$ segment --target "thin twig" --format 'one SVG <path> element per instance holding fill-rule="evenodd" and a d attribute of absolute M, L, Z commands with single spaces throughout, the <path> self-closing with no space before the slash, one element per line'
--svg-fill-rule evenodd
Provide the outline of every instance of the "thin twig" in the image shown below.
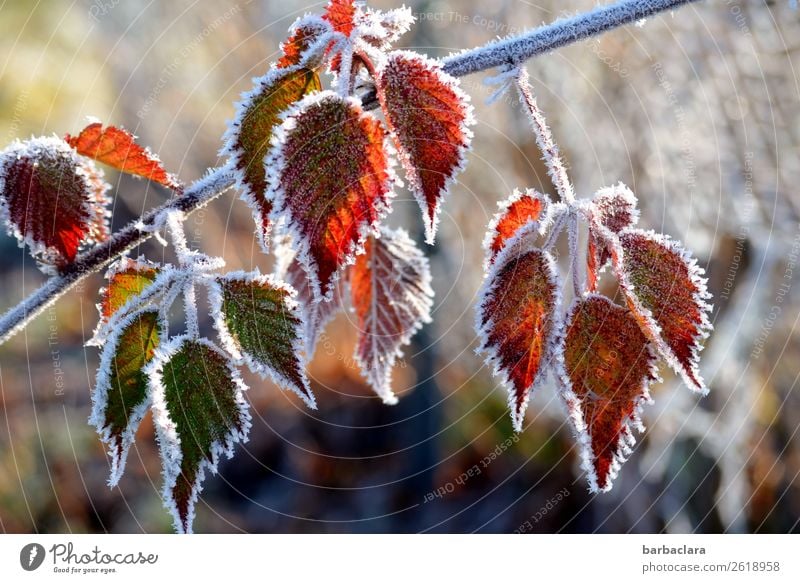
<path fill-rule="evenodd" d="M 223 166 L 212 170 L 206 176 L 189 186 L 181 196 L 148 212 L 139 220 L 118 231 L 107 241 L 83 253 L 57 276 L 52 277 L 23 301 L 0 317 L 0 344 L 4 343 L 22 329 L 32 320 L 86 277 L 106 267 L 115 259 L 153 235 L 149 229 L 164 210 L 174 208 L 189 213 L 221 195 L 233 185 L 235 179 L 229 168 Z M 531 58 L 606 31 L 697 0 L 623 0 L 573 17 L 561 19 L 521 35 L 495 41 L 481 47 L 450 56 L 442 61 L 443 69 L 451 75 L 459 77 L 505 65 L 517 66 Z M 364 97 L 364 107 L 369 110 L 378 106 L 374 95 Z"/>
<path fill-rule="evenodd" d="M 561 157 L 558 147 L 553 139 L 545 118 L 537 103 L 529 82 L 529 77 L 527 71 L 523 66 L 517 70 L 516 83 L 521 102 L 527 113 L 536 138 L 537 143 L 541 151 L 552 182 L 562 202 L 570 206 L 575 202 L 574 190 Z"/>

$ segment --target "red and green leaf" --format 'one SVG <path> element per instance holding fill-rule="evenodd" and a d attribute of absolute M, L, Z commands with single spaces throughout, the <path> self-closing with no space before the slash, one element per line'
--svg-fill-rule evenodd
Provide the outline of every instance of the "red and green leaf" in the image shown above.
<path fill-rule="evenodd" d="M 129 301 L 139 295 L 155 281 L 161 269 L 156 264 L 142 260 L 132 260 L 128 258 L 121 258 L 107 273 L 108 285 L 100 290 L 101 301 L 98 306 L 102 321 L 106 321 Z"/>
<path fill-rule="evenodd" d="M 267 163 L 271 170 L 269 177 L 274 203 L 273 218 L 284 218 L 298 248 L 300 260 L 309 275 L 316 300 L 330 298 L 341 267 L 355 261 L 355 256 L 363 251 L 365 240 L 369 233 L 375 232 L 379 221 L 388 209 L 393 177 L 384 142 L 385 132 L 380 122 L 373 116 L 364 112 L 356 98 L 343 99 L 330 90 L 307 97 L 297 105 L 276 132 L 276 141 Z"/>
<path fill-rule="evenodd" d="M 93 122 L 86 127 L 76 136 L 65 135 L 65 139 L 78 153 L 108 165 L 122 172 L 146 178 L 172 189 L 182 188 L 180 182 L 174 177 L 167 173 L 158 157 L 147 149 L 137 144 L 133 135 L 121 128 L 109 125 L 104 128 L 100 122 Z"/>
<path fill-rule="evenodd" d="M 547 226 L 550 208 L 546 196 L 532 189 L 528 189 L 524 192 L 514 191 L 511 197 L 499 203 L 498 213 L 494 217 L 489 225 L 484 243 L 488 258 L 487 266 L 491 264 L 507 243 L 519 233 L 531 231 L 535 234 L 539 233 Z"/>
<path fill-rule="evenodd" d="M 575 301 L 568 315 L 563 351 L 562 393 L 580 441 L 584 468 L 588 475 L 592 492 L 611 490 L 612 482 L 635 442 L 632 429 L 643 430 L 639 416 L 641 405 L 650 402 L 648 385 L 658 379 L 655 367 L 655 357 L 646 338 L 629 310 L 614 304 L 603 296 L 591 295 Z"/>
<path fill-rule="evenodd" d="M 292 298 L 294 291 L 271 277 L 241 272 L 235 272 L 216 279 L 212 299 L 216 318 L 215 323 L 226 350 L 238 361 L 246 363 L 252 371 L 264 377 L 268 375 L 277 383 L 294 391 L 312 408 L 316 408 L 315 400 L 304 371 L 304 363 L 300 356 L 302 341 L 302 325 L 297 304 Z"/>
<path fill-rule="evenodd" d="M 612 263 L 628 304 L 644 332 L 652 341 L 661 355 L 690 388 L 705 395 L 708 391 L 699 372 L 699 354 L 702 340 L 707 337 L 711 327 L 708 316 L 712 308 L 706 301 L 709 297 L 703 270 L 679 244 L 666 236 L 637 229 L 626 229 L 619 234 L 617 239 L 612 239 Z"/>
<path fill-rule="evenodd" d="M 80 157 L 62 140 L 52 136 L 13 143 L 0 153 L 0 214 L 9 233 L 28 246 L 32 254 L 44 267 L 51 266 L 63 267 L 73 261 L 81 247 L 104 240 L 108 235 L 106 207 L 108 203 L 106 193 L 109 187 L 103 180 L 100 172 L 91 162 Z"/>
<path fill-rule="evenodd" d="M 102 439 L 109 447 L 111 466 L 109 485 L 113 487 L 118 483 L 123 473 L 129 449 L 134 442 L 136 430 L 150 405 L 147 378 L 143 369 L 152 359 L 159 344 L 162 331 L 158 311 L 149 310 L 133 313 L 119 324 L 120 332 L 112 336 L 104 345 L 92 398 L 93 410 L 90 423 L 95 426 Z"/>
<path fill-rule="evenodd" d="M 449 186 L 463 166 L 472 136 L 469 126 L 473 123 L 472 112 L 468 97 L 461 90 L 456 79 L 443 72 L 437 63 L 416 53 L 399 51 L 390 53 L 376 80 L 378 95 L 408 180 L 423 213 L 427 243 L 434 242 L 442 200 Z"/>
<path fill-rule="evenodd" d="M 243 393 L 246 388 L 225 354 L 207 340 L 178 337 L 157 351 L 154 359 L 146 368 L 152 393 L 154 416 L 163 467 L 164 480 L 163 497 L 166 507 L 172 512 L 176 531 L 183 533 L 191 532 L 195 505 L 201 491 L 206 469 L 216 474 L 221 455 L 232 458 L 234 443 L 246 441 L 250 426 L 250 419 Z"/>
<path fill-rule="evenodd" d="M 351 300 L 357 320 L 358 336 L 355 356 L 363 375 L 377 394 L 388 404 L 395 404 L 397 399 L 391 388 L 391 374 L 395 363 L 402 354 L 401 347 L 406 345 L 423 324 L 429 322 L 433 299 L 430 270 L 427 259 L 403 229 L 393 230 L 383 227 L 379 238 L 372 237 L 368 240 L 364 253 L 358 256 L 350 272 Z"/>
<path fill-rule="evenodd" d="M 550 255 L 538 249 L 522 251 L 511 245 L 499 254 L 482 287 L 477 320 L 478 334 L 482 341 L 480 350 L 487 355 L 487 364 L 492 367 L 494 375 L 500 377 L 509 393 L 509 402 L 514 429 L 520 431 L 531 393 L 544 381 L 546 368 L 553 357 L 559 328 L 560 289 L 555 263 Z"/>
<path fill-rule="evenodd" d="M 236 171 L 237 186 L 253 211 L 260 242 L 266 251 L 270 230 L 269 218 L 273 203 L 267 196 L 265 158 L 270 148 L 274 128 L 280 123 L 282 114 L 303 97 L 321 89 L 320 77 L 312 70 L 300 66 L 273 70 L 256 81 L 254 89 L 243 95 L 243 99 L 237 105 L 237 112 L 226 133 L 224 153 L 228 155 Z"/>

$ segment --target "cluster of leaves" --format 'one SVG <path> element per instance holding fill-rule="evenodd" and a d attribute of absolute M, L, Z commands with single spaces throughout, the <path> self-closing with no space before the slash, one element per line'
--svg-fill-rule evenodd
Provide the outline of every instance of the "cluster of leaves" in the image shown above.
<path fill-rule="evenodd" d="M 405 231 L 384 225 L 396 187 L 404 185 L 394 172 L 396 154 L 422 211 L 426 240 L 433 242 L 442 200 L 461 167 L 471 139 L 472 111 L 456 80 L 420 54 L 390 49 L 414 21 L 409 8 L 378 12 L 352 0 L 330 0 L 322 16 L 306 15 L 292 25 L 280 59 L 244 94 L 224 138 L 223 154 L 245 201 L 251 206 L 264 252 L 273 244 L 277 270 L 268 277 L 257 272 L 218 274 L 225 262 L 188 249 L 183 232 L 183 214 L 165 210 L 148 229 L 168 231 L 177 257 L 175 265 L 123 258 L 110 266 L 99 306 L 101 318 L 90 344 L 102 348 L 90 420 L 110 449 L 112 487 L 119 482 L 139 425 L 151 407 L 164 471 L 163 497 L 179 532 L 191 531 L 195 504 L 207 469 L 215 473 L 221 454 L 232 455 L 234 444 L 247 439 L 250 421 L 238 367 L 243 366 L 293 391 L 312 409 L 316 406 L 304 368 L 327 321 L 350 304 L 359 330 L 355 358 L 366 380 L 385 403 L 398 402 L 391 388 L 391 373 L 402 348 L 430 317 L 433 294 L 428 260 Z M 30 246 L 43 268 L 63 270 L 73 263 L 80 249 L 107 238 L 107 186 L 91 158 L 181 192 L 182 186 L 124 130 L 92 123 L 76 137 L 35 139 L 10 146 L 0 156 L 0 200 L 9 230 Z M 218 343 L 201 336 L 195 298 L 197 285 L 206 288 Z M 170 335 L 168 313 L 181 296 L 186 329 Z M 379 115 L 366 111 L 357 95 L 370 89 L 378 93 Z M 324 89 L 321 73 L 328 73 L 332 89 Z"/>
<path fill-rule="evenodd" d="M 353 0 L 330 0 L 321 16 L 306 15 L 294 22 L 279 59 L 241 98 L 221 149 L 243 198 L 253 210 L 257 236 L 266 253 L 272 245 L 277 262 L 274 275 L 239 272 L 220 274 L 224 261 L 187 248 L 181 211 L 166 208 L 147 229 L 168 231 L 177 259 L 175 265 L 123 257 L 110 266 L 98 306 L 101 317 L 90 344 L 102 348 L 90 420 L 108 446 L 111 462 L 110 486 L 118 484 L 142 418 L 152 408 L 164 473 L 163 497 L 178 532 L 191 532 L 196 502 L 207 470 L 216 473 L 219 459 L 248 437 L 250 418 L 239 368 L 243 366 L 295 393 L 311 408 L 317 406 L 304 368 L 326 323 L 349 304 L 359 329 L 355 357 L 367 382 L 386 404 L 398 402 L 391 388 L 391 372 L 403 347 L 430 317 L 433 300 L 429 262 L 407 232 L 384 225 L 395 189 L 403 184 L 394 171 L 396 157 L 421 210 L 426 242 L 434 243 L 442 201 L 464 162 L 471 140 L 472 109 L 456 81 L 423 55 L 391 48 L 414 20 L 409 9 L 372 10 Z M 577 201 L 531 91 L 520 81 L 519 88 L 562 201 L 557 203 L 534 191 L 517 192 L 502 205 L 486 236 L 487 272 L 479 308 L 478 331 L 489 362 L 508 387 L 514 427 L 520 429 L 530 395 L 552 368 L 580 440 L 592 489 L 606 490 L 630 447 L 640 405 L 649 400 L 648 384 L 656 379 L 655 358 L 660 354 L 696 391 L 706 391 L 697 369 L 699 341 L 708 330 L 705 284 L 697 267 L 676 242 L 634 227 L 638 217 L 634 195 L 622 185 L 599 191 L 591 202 Z M 76 136 L 37 138 L 13 144 L 0 153 L 0 211 L 8 228 L 47 271 L 62 271 L 73 265 L 80 249 L 108 238 L 108 186 L 94 160 L 182 192 L 183 186 L 125 130 L 94 122 Z M 568 226 L 576 297 L 564 315 L 560 277 L 552 248 L 563 227 Z M 626 302 L 623 307 L 597 293 L 599 273 L 610 263 Z M 205 288 L 218 343 L 200 335 L 196 286 Z M 580 218 L 588 227 L 585 282 L 577 283 L 577 226 Z M 171 335 L 168 313 L 181 297 L 186 328 Z M 375 94 L 378 114 L 367 111 L 358 94 Z M 325 90 L 321 73 L 327 73 L 331 88 Z"/>
<path fill-rule="evenodd" d="M 665 236 L 636 228 L 639 215 L 635 195 L 622 184 L 599 190 L 591 200 L 576 200 L 554 143 L 523 74 L 517 73 L 521 100 L 530 115 L 532 124 L 561 201 L 554 203 L 537 191 L 516 192 L 503 203 L 489 226 L 485 242 L 487 271 L 478 308 L 477 328 L 488 363 L 507 388 L 514 427 L 521 431 L 528 400 L 552 370 L 580 445 L 591 491 L 607 491 L 634 443 L 632 428 L 643 430 L 639 414 L 642 404 L 650 402 L 648 386 L 657 379 L 657 357 L 662 357 L 690 388 L 701 394 L 708 392 L 698 371 L 700 347 L 710 328 L 708 294 L 701 269 L 679 244 Z M 565 225 L 569 231 L 574 297 L 565 314 L 562 310 L 562 285 L 552 248 Z M 624 301 L 622 306 L 598 292 L 599 277 L 609 264 Z M 579 265 L 578 226 L 583 223 L 589 231 L 585 254 L 585 282 Z"/>

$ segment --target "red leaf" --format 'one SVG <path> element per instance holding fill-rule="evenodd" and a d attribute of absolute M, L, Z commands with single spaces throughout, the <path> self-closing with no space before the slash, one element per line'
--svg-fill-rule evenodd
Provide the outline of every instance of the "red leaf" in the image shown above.
<path fill-rule="evenodd" d="M 181 186 L 178 180 L 166 172 L 157 156 L 147 149 L 135 143 L 135 137 L 125 130 L 114 126 L 107 126 L 104 130 L 100 122 L 90 124 L 80 132 L 78 136 L 65 135 L 65 141 L 79 153 L 111 166 L 122 172 L 146 178 L 159 183 L 171 189 L 179 189 Z"/>
<path fill-rule="evenodd" d="M 305 351 L 309 361 L 313 355 L 320 336 L 328 322 L 336 316 L 344 307 L 343 290 L 337 286 L 330 301 L 318 302 L 314 301 L 313 287 L 295 252 L 287 242 L 276 246 L 275 250 L 276 260 L 276 274 L 278 278 L 284 281 L 297 291 L 295 299 L 299 304 L 303 313 L 303 333 Z"/>
<path fill-rule="evenodd" d="M 642 404 L 649 402 L 648 386 L 650 382 L 658 380 L 655 365 L 655 358 L 646 339 L 629 310 L 614 304 L 604 296 L 590 295 L 575 302 L 569 314 L 563 352 L 562 395 L 566 401 L 571 419 L 581 439 L 583 467 L 587 472 L 592 492 L 611 490 L 612 482 L 635 442 L 632 431 L 633 427 L 643 431 L 639 415 Z"/>
<path fill-rule="evenodd" d="M 283 216 L 299 250 L 299 257 L 307 272 L 313 287 L 315 299 L 330 298 L 340 267 L 353 262 L 356 255 L 362 252 L 367 235 L 376 230 L 377 224 L 388 208 L 393 178 L 384 144 L 385 133 L 379 120 L 363 111 L 359 102 L 353 98 L 343 99 L 333 92 L 327 91 L 309 96 L 295 106 L 280 128 L 276 130 L 276 142 L 267 164 L 271 171 L 269 178 L 275 207 L 273 211 L 274 221 Z"/>
<path fill-rule="evenodd" d="M 514 429 L 520 431 L 530 395 L 543 381 L 545 369 L 553 355 L 558 330 L 560 294 L 556 265 L 550 255 L 538 249 L 520 252 L 515 245 L 507 248 L 499 254 L 482 287 L 478 313 L 478 334 L 482 341 L 481 350 L 487 354 L 487 363 L 493 367 L 493 375 L 501 377 L 509 393 L 509 401 Z"/>
<path fill-rule="evenodd" d="M 524 192 L 514 191 L 511 197 L 499 204 L 499 210 L 490 223 L 484 244 L 491 264 L 509 240 L 522 231 L 523 226 L 537 234 L 546 225 L 549 211 L 548 200 L 546 196 L 531 189 Z"/>
<path fill-rule="evenodd" d="M 0 212 L 9 233 L 28 245 L 33 256 L 43 265 L 65 266 L 75 258 L 81 245 L 103 241 L 108 235 L 106 206 L 108 202 L 106 194 L 109 187 L 102 179 L 102 173 L 88 160 L 82 159 L 60 138 L 48 137 L 13 143 L 0 153 Z"/>
<path fill-rule="evenodd" d="M 398 51 L 390 53 L 376 81 L 379 98 L 389 126 L 392 131 L 407 178 L 423 213 L 427 243 L 434 242 L 441 202 L 450 184 L 462 167 L 473 134 L 467 127 L 473 123 L 472 112 L 468 97 L 460 90 L 457 80 L 443 72 L 438 64 L 415 53 Z"/>
<path fill-rule="evenodd" d="M 636 229 L 621 231 L 617 240 L 612 239 L 612 262 L 629 307 L 635 315 L 643 331 L 653 342 L 661 355 L 692 389 L 706 395 L 708 391 L 698 371 L 701 341 L 708 336 L 711 326 L 708 317 L 711 307 L 705 300 L 709 298 L 703 271 L 685 250 L 676 242 L 665 236 Z"/>
<path fill-rule="evenodd" d="M 368 239 L 364 254 L 358 256 L 350 274 L 351 300 L 355 311 L 359 331 L 355 357 L 360 366 L 362 374 L 386 404 L 395 404 L 397 399 L 391 388 L 391 371 L 398 357 L 402 356 L 401 347 L 409 343 L 411 338 L 423 324 L 429 322 L 432 305 L 433 291 L 430 285 L 431 277 L 427 259 L 403 229 L 394 231 L 383 227 L 380 237 Z"/>
<path fill-rule="evenodd" d="M 330 0 L 325 10 L 323 18 L 331 23 L 335 31 L 342 33 L 346 36 L 350 36 L 355 26 L 357 7 L 354 0 Z"/>
<path fill-rule="evenodd" d="M 224 137 L 225 143 L 224 153 L 228 155 L 236 171 L 236 179 L 243 198 L 252 209 L 261 246 L 266 252 L 271 228 L 269 217 L 273 204 L 266 194 L 266 172 L 264 161 L 269 151 L 274 128 L 280 123 L 280 116 L 294 104 L 308 94 L 321 89 L 320 79 L 314 71 L 298 66 L 293 68 L 273 70 L 255 81 L 255 87 L 249 92 L 244 94 L 237 106 L 237 112 Z"/>

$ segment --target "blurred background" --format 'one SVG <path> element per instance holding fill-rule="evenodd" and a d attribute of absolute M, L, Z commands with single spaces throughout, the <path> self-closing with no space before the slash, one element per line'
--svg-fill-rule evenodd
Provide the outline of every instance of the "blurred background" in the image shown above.
<path fill-rule="evenodd" d="M 785 1 L 707 1 L 570 46 L 528 62 L 532 81 L 581 197 L 621 180 L 635 191 L 643 208 L 642 225 L 684 241 L 708 272 L 715 330 L 703 353 L 702 371 L 712 393 L 699 399 L 662 367 L 664 382 L 651 388 L 655 404 L 644 409 L 645 430 L 610 493 L 592 497 L 578 467 L 577 452 L 552 381 L 531 400 L 523 433 L 513 438 L 504 392 L 475 353 L 474 306 L 482 275 L 482 238 L 497 203 L 519 186 L 552 193 L 532 135 L 513 96 L 485 106 L 490 90 L 476 74 L 461 81 L 476 106 L 475 149 L 446 202 L 436 246 L 429 248 L 436 294 L 434 319 L 406 350 L 393 378 L 401 403 L 388 408 L 366 387 L 352 358 L 355 328 L 345 313 L 329 325 L 309 368 L 320 409 L 312 412 L 273 385 L 245 373 L 254 419 L 250 440 L 205 483 L 194 530 L 206 532 L 792 532 L 800 523 L 800 327 L 800 78 L 800 14 Z M 76 133 L 90 115 L 133 131 L 186 183 L 219 164 L 220 138 L 240 93 L 277 58 L 278 45 L 295 17 L 322 8 L 323 2 L 250 0 L 131 2 L 112 0 L 36 3 L 6 0 L 0 4 L 0 144 L 33 135 Z M 171 520 L 160 501 L 160 465 L 149 415 L 143 423 L 119 488 L 107 488 L 108 457 L 87 420 L 99 351 L 83 347 L 97 321 L 95 302 L 103 277 L 95 274 L 0 349 L 0 529 L 5 532 L 171 532 Z M 406 1 L 419 20 L 401 44 L 437 58 L 548 22 L 569 11 L 590 10 L 595 0 Z M 232 191 L 189 218 L 186 231 L 193 246 L 225 258 L 230 268 L 271 270 L 272 260 L 259 251 L 248 209 Z M 45 279 L 12 238 L 0 236 L 0 310 L 16 304 Z M 106 170 L 114 194 L 113 223 L 116 229 L 168 198 L 165 189 Z M 417 206 L 401 191 L 391 220 L 420 234 Z M 164 248 L 150 241 L 138 251 L 156 260 L 164 257 Z M 388 0 L 375 0 L 376 8 L 394 7 Z"/>

